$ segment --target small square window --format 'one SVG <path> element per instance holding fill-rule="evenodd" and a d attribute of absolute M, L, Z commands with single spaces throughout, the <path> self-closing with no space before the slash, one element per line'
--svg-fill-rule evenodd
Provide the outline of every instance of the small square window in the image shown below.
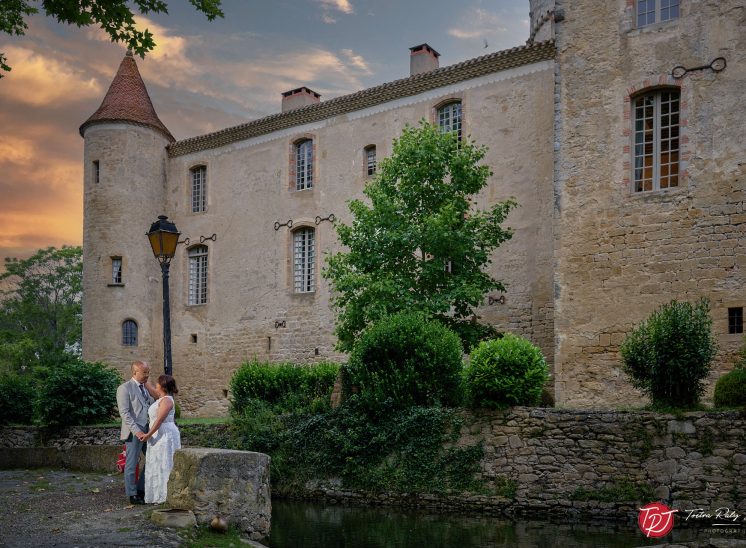
<path fill-rule="evenodd" d="M 732 308 L 728 308 L 728 334 L 739 334 L 743 333 L 743 307 L 734 307 Z"/>

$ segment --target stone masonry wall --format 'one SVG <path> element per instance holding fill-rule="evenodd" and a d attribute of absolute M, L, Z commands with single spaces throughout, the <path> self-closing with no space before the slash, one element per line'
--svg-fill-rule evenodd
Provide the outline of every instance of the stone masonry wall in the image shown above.
<path fill-rule="evenodd" d="M 191 244 L 216 233 L 216 240 L 208 240 L 208 304 L 188 306 L 188 266 L 185 249 L 180 246 L 171 268 L 171 298 L 174 368 L 185 416 L 215 416 L 227 412 L 229 380 L 240 363 L 253 359 L 305 363 L 322 360 L 344 360 L 345 356 L 335 351 L 334 321 L 329 284 L 321 275 L 325 254 L 340 249 L 332 223 L 324 219 L 332 213 L 339 222 L 351 223 L 347 201 L 360 197 L 368 178 L 363 171 L 364 147 L 375 144 L 379 161 L 391 154 L 392 142 L 407 124 L 416 126 L 421 119 L 435 121 L 436 106 L 452 98 L 463 101 L 463 133 L 490 148 L 484 161 L 495 173 L 475 200 L 481 209 L 512 196 L 521 204 L 506 221 L 516 234 L 495 253 L 490 273 L 507 284 L 504 302 L 494 300 L 501 296 L 495 291 L 478 311 L 483 321 L 501 330 L 522 334 L 541 346 L 551 363 L 553 355 L 553 327 L 551 203 L 552 169 L 551 134 L 553 105 L 550 90 L 554 79 L 551 60 L 458 84 L 344 116 L 276 132 L 237 143 L 169 159 L 165 209 Z M 301 226 L 315 229 L 315 292 L 293 293 L 293 231 Z M 314 138 L 314 188 L 296 191 L 287 157 L 298 138 Z M 192 214 L 189 196 L 189 171 L 196 165 L 207 166 L 208 211 Z M 292 220 L 292 228 L 274 226 Z M 157 341 L 161 335 L 154 330 L 151 337 Z"/>
<path fill-rule="evenodd" d="M 632 0 L 557 0 L 557 7 L 565 16 L 556 26 L 558 54 L 558 117 L 555 224 L 557 238 L 555 285 L 555 372 L 557 405 L 572 407 L 608 407 L 636 404 L 643 401 L 622 373 L 619 346 L 625 335 L 659 306 L 673 299 L 695 301 L 704 296 L 711 301 L 714 331 L 721 351 L 709 380 L 709 396 L 716 379 L 732 366 L 733 355 L 744 335 L 728 333 L 728 307 L 745 307 L 746 259 L 746 147 L 741 128 L 746 127 L 746 112 L 741 99 L 746 82 L 746 7 L 741 0 L 682 2 L 680 18 L 636 29 Z M 681 100 L 680 178 L 677 188 L 635 193 L 630 180 L 632 173 L 631 103 L 636 93 L 664 86 L 679 88 Z M 678 80 L 670 76 L 674 66 L 681 65 L 688 68 L 709 64 L 715 57 L 725 57 L 728 68 L 718 73 L 708 70 L 693 71 Z"/>
<path fill-rule="evenodd" d="M 507 485 L 513 485 L 514 496 L 504 496 L 485 494 L 440 496 L 423 493 L 406 495 L 372 494 L 346 490 L 336 481 L 309 482 L 302 497 L 337 502 L 435 507 L 449 510 L 468 509 L 513 515 L 522 514 L 587 514 L 612 519 L 633 519 L 641 502 L 663 500 L 676 508 L 714 508 L 722 506 L 736 508 L 746 497 L 746 425 L 743 413 L 687 413 L 679 416 L 641 412 L 578 411 L 532 408 L 514 408 L 507 411 L 481 412 L 464 411 L 459 446 L 482 444 L 484 449 L 479 475 L 485 491 L 504 492 Z M 76 427 L 54 438 L 37 429 L 5 428 L 0 430 L 0 447 L 25 447 L 39 445 L 63 447 L 79 444 L 115 444 L 118 436 L 116 429 Z M 227 425 L 201 425 L 184 427 L 184 445 L 204 444 L 206 439 L 221 440 Z M 635 500 L 601 501 L 605 494 L 622 488 L 636 495 Z"/>

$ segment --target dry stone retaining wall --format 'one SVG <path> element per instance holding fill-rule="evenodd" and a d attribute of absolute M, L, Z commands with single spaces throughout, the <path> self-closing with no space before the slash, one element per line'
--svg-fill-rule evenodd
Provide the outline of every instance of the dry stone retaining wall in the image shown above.
<path fill-rule="evenodd" d="M 413 494 L 403 495 L 362 493 L 344 489 L 339 481 L 317 481 L 307 483 L 305 492 L 294 494 L 302 498 L 361 504 L 389 504 L 438 508 L 452 510 L 467 509 L 512 515 L 581 514 L 620 519 L 635 517 L 641 501 L 663 500 L 677 508 L 737 508 L 746 497 L 746 430 L 743 412 L 699 412 L 676 415 L 637 411 L 623 412 L 579 411 L 536 408 L 514 408 L 507 411 L 478 412 L 464 411 L 459 445 L 482 444 L 484 449 L 479 475 L 484 487 L 483 492 L 470 495 L 451 495 Z M 43 437 L 37 429 L 5 428 L 0 431 L 0 447 L 20 447 L 41 444 L 62 447 L 83 444 L 116 444 L 117 429 L 78 427 L 69 429 L 63 437 Z M 184 446 L 197 445 L 208 437 L 214 440 L 222 439 L 227 425 L 201 425 L 185 427 Z"/>

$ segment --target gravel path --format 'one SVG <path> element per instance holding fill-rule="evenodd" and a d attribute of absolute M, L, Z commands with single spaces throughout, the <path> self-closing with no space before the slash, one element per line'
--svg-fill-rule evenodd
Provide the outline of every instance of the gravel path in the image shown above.
<path fill-rule="evenodd" d="M 157 505 L 130 505 L 123 488 L 122 474 L 103 474 L 50 470 L 0 470 L 0 546 L 16 547 L 43 546 L 77 547 L 101 546 L 177 546 L 185 541 L 176 530 L 158 527 L 149 520 L 149 514 Z"/>

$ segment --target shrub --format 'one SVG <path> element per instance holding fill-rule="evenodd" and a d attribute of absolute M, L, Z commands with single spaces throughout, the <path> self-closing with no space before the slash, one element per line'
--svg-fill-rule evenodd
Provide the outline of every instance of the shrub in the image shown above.
<path fill-rule="evenodd" d="M 709 303 L 705 298 L 695 304 L 673 301 L 660 307 L 626 337 L 620 348 L 625 370 L 633 385 L 647 393 L 655 406 L 688 407 L 696 405 L 704 389 L 704 380 L 710 369 L 710 364 L 716 353 L 717 347 L 711 331 L 712 321 L 709 312 Z"/>
<path fill-rule="evenodd" d="M 720 377 L 716 384 L 714 394 L 714 404 L 718 407 L 736 407 L 746 405 L 746 369 L 738 368 Z"/>
<path fill-rule="evenodd" d="M 33 418 L 33 402 L 36 391 L 33 380 L 29 375 L 20 375 L 12 373 L 0 376 L 0 424 L 4 425 L 9 423 L 30 424 Z"/>
<path fill-rule="evenodd" d="M 472 404 L 477 407 L 497 408 L 514 405 L 535 405 L 540 402 L 544 385 L 548 379 L 548 367 L 540 349 L 524 338 L 506 333 L 503 338 L 480 343 L 472 353 L 470 361 L 464 372 L 467 388 Z"/>
<path fill-rule="evenodd" d="M 290 363 L 269 363 L 254 360 L 242 365 L 234 374 L 231 380 L 232 410 L 236 415 L 243 415 L 245 408 L 253 406 L 253 400 L 259 400 L 268 404 L 276 411 L 294 411 L 327 405 L 339 370 L 339 364 L 327 362 L 305 365 L 297 365 Z"/>
<path fill-rule="evenodd" d="M 47 370 L 45 378 L 39 384 L 36 402 L 36 415 L 43 425 L 80 425 L 106 421 L 112 418 L 116 412 L 116 390 L 122 380 L 118 372 L 99 362 L 87 362 L 74 358 Z"/>
<path fill-rule="evenodd" d="M 462 366 L 461 341 L 457 335 L 438 322 L 426 319 L 424 315 L 416 313 L 400 313 L 385 318 L 365 331 L 353 349 L 346 372 L 349 376 L 349 382 L 358 388 L 362 400 L 373 406 L 378 406 L 389 400 L 396 407 L 442 405 L 454 405 L 458 402 L 459 377 Z"/>
<path fill-rule="evenodd" d="M 481 444 L 463 447 L 456 444 L 462 425 L 457 410 L 439 407 L 424 408 L 420 407 L 398 408 L 388 403 L 373 410 L 355 394 L 337 408 L 315 413 L 276 414 L 263 402 L 255 400 L 240 417 L 235 417 L 234 439 L 236 448 L 267 453 L 271 458 L 272 493 L 288 495 L 305 491 L 309 480 L 340 478 L 344 487 L 379 492 L 409 493 L 416 491 L 436 493 L 477 488 L 474 479 L 484 452 Z"/>

